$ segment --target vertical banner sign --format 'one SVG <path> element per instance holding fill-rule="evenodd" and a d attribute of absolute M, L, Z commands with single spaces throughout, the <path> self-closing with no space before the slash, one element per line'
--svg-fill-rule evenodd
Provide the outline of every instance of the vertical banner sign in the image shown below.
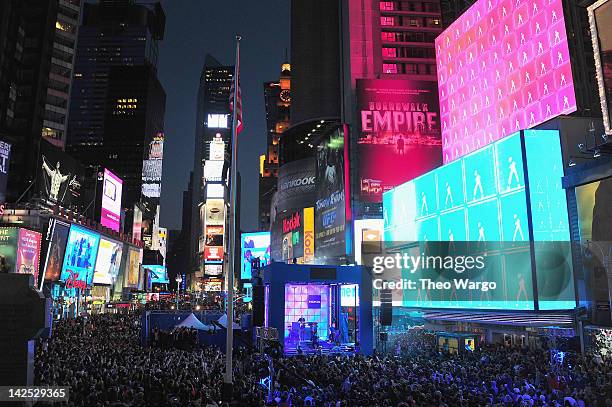
<path fill-rule="evenodd" d="M 4 141 L 0 141 L 0 203 L 4 203 L 6 200 L 6 191 L 8 176 L 11 148 L 11 144 Z"/>
<path fill-rule="evenodd" d="M 439 121 L 437 89 L 437 82 L 429 81 L 403 80 L 357 80 L 357 96 L 361 130 L 357 140 L 359 157 L 360 197 L 363 202 L 381 203 L 383 193 L 440 165 L 442 161 L 441 148 L 441 133 Z"/>
<path fill-rule="evenodd" d="M 315 256 L 315 246 L 314 223 L 314 210 L 313 206 L 308 208 L 304 208 L 304 263 L 313 263 Z"/>
<path fill-rule="evenodd" d="M 119 231 L 120 227 L 121 208 L 122 196 L 122 187 L 123 181 L 106 168 L 104 171 L 101 208 L 101 224 L 115 231 Z"/>

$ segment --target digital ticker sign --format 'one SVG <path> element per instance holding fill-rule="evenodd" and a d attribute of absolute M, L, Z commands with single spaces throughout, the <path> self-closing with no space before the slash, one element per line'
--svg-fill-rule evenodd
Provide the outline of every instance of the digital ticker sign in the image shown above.
<path fill-rule="evenodd" d="M 402 294 L 403 306 L 451 308 L 513 309 L 533 310 L 536 297 L 541 310 L 574 308 L 575 303 L 573 282 L 571 276 L 571 252 L 566 197 L 561 185 L 563 170 L 559 133 L 555 130 L 528 130 L 507 137 L 397 187 L 383 195 L 384 239 L 385 245 L 409 252 L 416 250 L 426 252 L 428 246 L 446 242 L 447 246 L 487 248 L 488 254 L 485 274 L 478 277 L 498 282 L 499 288 L 477 298 L 437 294 L 405 290 Z M 416 249 L 402 247 L 407 242 L 418 242 Z M 560 262 L 553 268 L 550 263 L 553 256 Z M 537 285 L 532 278 L 532 268 L 536 269 Z"/>
<path fill-rule="evenodd" d="M 447 163 L 519 130 L 531 128 L 561 114 L 571 113 L 576 110 L 576 103 L 563 10 L 562 0 L 539 0 L 525 1 L 503 0 L 479 0 L 435 39 L 443 144 L 443 161 Z"/>

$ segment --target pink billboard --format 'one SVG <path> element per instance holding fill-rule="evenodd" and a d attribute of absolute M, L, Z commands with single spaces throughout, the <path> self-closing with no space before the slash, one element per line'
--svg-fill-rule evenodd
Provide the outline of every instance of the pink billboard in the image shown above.
<path fill-rule="evenodd" d="M 101 213 L 101 224 L 115 231 L 120 231 L 121 214 L 122 192 L 122 187 L 123 181 L 117 176 L 107 169 L 105 169 L 104 173 L 102 190 Z"/>
<path fill-rule="evenodd" d="M 436 83 L 432 81 L 381 79 L 357 79 L 357 104 L 360 126 L 357 141 L 358 146 L 359 194 L 363 202 L 382 202 L 382 193 L 412 179 L 439 166 L 442 160 L 440 124 Z"/>
<path fill-rule="evenodd" d="M 576 104 L 563 11 L 562 0 L 479 0 L 435 40 L 440 102 L 444 164 L 452 161 L 516 131 L 533 127 L 561 114 L 566 114 L 576 111 Z"/>
<path fill-rule="evenodd" d="M 26 273 L 34 275 L 35 281 L 38 281 L 39 264 L 39 260 L 41 245 L 41 233 L 30 230 L 21 228 L 20 227 L 18 237 L 16 268 L 17 273 Z"/>

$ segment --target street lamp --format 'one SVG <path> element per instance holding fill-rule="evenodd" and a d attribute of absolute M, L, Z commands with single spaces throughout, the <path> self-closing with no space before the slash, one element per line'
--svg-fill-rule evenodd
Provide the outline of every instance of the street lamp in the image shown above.
<path fill-rule="evenodd" d="M 182 277 L 179 273 L 179 275 L 177 275 L 175 281 L 177 282 L 177 286 L 176 303 L 176 308 L 178 311 L 179 307 L 179 302 L 180 286 L 183 280 L 182 281 Z"/>

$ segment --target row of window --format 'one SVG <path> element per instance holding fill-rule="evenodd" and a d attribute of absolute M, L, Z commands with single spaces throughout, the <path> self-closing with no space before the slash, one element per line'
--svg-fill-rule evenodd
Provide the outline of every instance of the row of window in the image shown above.
<path fill-rule="evenodd" d="M 391 42 L 423 42 L 434 43 L 437 33 L 423 32 L 416 32 L 412 31 L 406 32 L 387 32 L 383 31 L 381 34 L 382 41 Z"/>
<path fill-rule="evenodd" d="M 386 27 L 406 27 L 417 28 L 421 27 L 436 28 L 441 27 L 441 19 L 439 18 L 426 17 L 404 16 L 380 16 L 380 22 L 381 26 Z"/>
<path fill-rule="evenodd" d="M 402 11 L 425 12 L 440 12 L 440 7 L 439 3 L 431 2 L 405 1 L 380 1 L 380 10 L 384 12 L 385 11 Z"/>
<path fill-rule="evenodd" d="M 400 74 L 423 75 L 436 75 L 436 68 L 435 64 L 426 64 L 404 63 L 383 63 L 383 73 L 390 74 Z"/>
<path fill-rule="evenodd" d="M 399 47 L 395 48 L 383 47 L 382 52 L 383 59 L 394 58 L 435 58 L 435 53 L 434 48 L 418 47 Z"/>

